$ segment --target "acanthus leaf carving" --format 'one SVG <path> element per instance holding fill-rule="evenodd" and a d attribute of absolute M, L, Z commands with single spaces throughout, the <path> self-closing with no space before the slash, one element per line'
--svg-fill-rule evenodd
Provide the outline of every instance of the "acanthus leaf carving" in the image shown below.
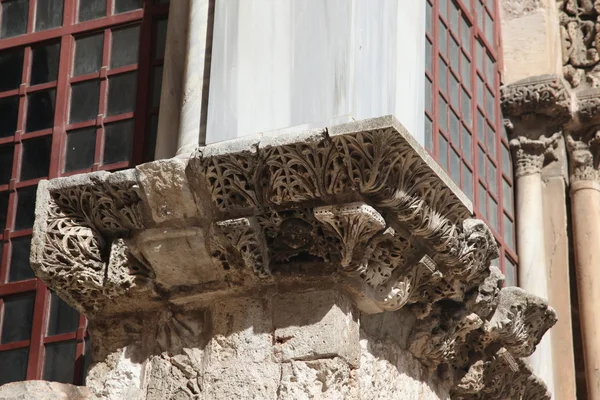
<path fill-rule="evenodd" d="M 522 136 L 516 137 L 510 140 L 510 146 L 513 154 L 514 162 L 514 174 L 517 177 L 541 173 L 542 169 L 547 162 L 556 158 L 554 152 L 558 145 L 558 140 L 562 137 L 561 133 L 557 133 L 549 137 L 542 137 L 538 139 L 532 139 Z"/>

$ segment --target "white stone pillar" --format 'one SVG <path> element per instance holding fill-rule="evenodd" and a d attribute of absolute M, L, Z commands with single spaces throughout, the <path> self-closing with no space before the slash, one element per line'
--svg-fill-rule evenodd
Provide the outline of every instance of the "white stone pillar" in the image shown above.
<path fill-rule="evenodd" d="M 517 247 L 519 259 L 519 266 L 518 270 L 519 286 L 545 299 L 549 299 L 548 282 L 548 265 L 545 248 L 543 200 L 542 196 L 543 190 L 541 173 L 544 162 L 546 152 L 550 144 L 550 139 L 532 140 L 521 136 L 510 141 L 515 167 L 516 191 L 516 221 Z M 551 332 L 548 332 L 539 345 L 537 350 L 529 359 L 534 371 L 542 377 L 547 384 L 551 393 L 554 393 L 553 360 L 553 354 L 551 342 Z"/>

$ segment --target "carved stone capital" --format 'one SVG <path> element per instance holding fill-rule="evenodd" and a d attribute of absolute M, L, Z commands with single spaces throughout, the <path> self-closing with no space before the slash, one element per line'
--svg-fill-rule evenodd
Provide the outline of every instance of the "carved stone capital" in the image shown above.
<path fill-rule="evenodd" d="M 514 168 L 514 173 L 516 177 L 535 174 L 540 174 L 547 161 L 555 159 L 554 152 L 558 145 L 558 141 L 561 135 L 556 134 L 549 138 L 543 137 L 536 140 L 520 136 L 510 140 L 510 145 L 513 156 Z"/>
<path fill-rule="evenodd" d="M 584 181 L 593 181 L 600 182 L 599 162 L 600 158 L 600 126 L 589 129 L 581 134 L 567 134 L 567 149 L 569 153 L 570 176 L 571 182 Z"/>
<path fill-rule="evenodd" d="M 501 103 L 502 111 L 504 116 L 512 119 L 527 114 L 535 114 L 544 115 L 556 119 L 563 119 L 569 116 L 570 110 L 570 98 L 564 82 L 559 76 L 553 75 L 543 75 L 529 78 L 519 81 L 501 88 Z"/>

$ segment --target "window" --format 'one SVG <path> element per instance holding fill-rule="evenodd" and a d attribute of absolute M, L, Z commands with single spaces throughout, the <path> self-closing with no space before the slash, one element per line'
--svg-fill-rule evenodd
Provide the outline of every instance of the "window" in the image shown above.
<path fill-rule="evenodd" d="M 153 143 L 152 135 L 157 120 L 166 32 L 167 2 L 152 0 L 0 0 L 0 146 L 0 384 L 22 379 L 42 379 L 81 384 L 89 350 L 85 319 L 37 280 L 29 264 L 29 251 L 33 226 L 36 190 L 39 180 L 77 173 L 127 168 L 152 157 Z"/>
<path fill-rule="evenodd" d="M 437 60 L 433 65 L 427 64 L 426 77 L 425 145 L 427 149 L 473 202 L 478 217 L 484 219 L 492 229 L 501 249 L 501 256 L 498 262 L 510 283 L 514 284 L 516 259 L 514 233 L 513 189 L 512 170 L 508 141 L 499 116 L 499 92 L 500 80 L 498 32 L 497 1 L 474 0 L 470 2 L 446 0 L 427 0 L 426 60 Z M 469 7 L 473 2 L 474 8 Z"/>

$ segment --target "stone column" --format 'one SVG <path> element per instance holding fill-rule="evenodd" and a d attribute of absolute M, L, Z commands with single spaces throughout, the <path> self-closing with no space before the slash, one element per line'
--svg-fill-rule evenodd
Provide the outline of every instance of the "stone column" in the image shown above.
<path fill-rule="evenodd" d="M 600 315 L 597 308 L 600 303 L 600 175 L 598 169 L 598 153 L 600 142 L 599 130 L 596 126 L 582 136 L 569 136 L 568 141 L 570 156 L 571 178 L 571 212 L 573 231 L 573 245 L 574 249 L 581 324 L 588 395 L 590 399 L 600 398 L 600 337 Z"/>
<path fill-rule="evenodd" d="M 517 249 L 519 258 L 518 279 L 519 286 L 543 298 L 549 298 L 548 283 L 548 265 L 545 248 L 542 178 L 541 173 L 546 153 L 550 147 L 548 139 L 532 140 L 521 136 L 510 141 L 513 154 L 516 191 L 516 223 Z M 529 358 L 533 368 L 547 383 L 551 392 L 554 393 L 554 386 L 553 367 L 554 363 L 551 339 L 551 331 L 542 340 L 536 352 Z"/>

